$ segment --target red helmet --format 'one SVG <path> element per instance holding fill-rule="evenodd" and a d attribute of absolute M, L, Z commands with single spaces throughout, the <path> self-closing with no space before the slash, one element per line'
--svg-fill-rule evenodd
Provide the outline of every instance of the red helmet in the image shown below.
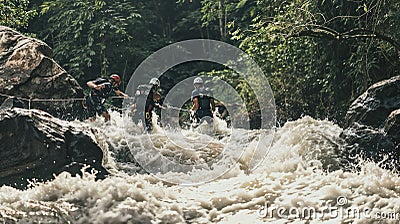
<path fill-rule="evenodd" d="M 115 74 L 112 74 L 110 77 L 110 79 L 115 80 L 113 81 L 119 85 L 121 82 L 119 75 Z"/>

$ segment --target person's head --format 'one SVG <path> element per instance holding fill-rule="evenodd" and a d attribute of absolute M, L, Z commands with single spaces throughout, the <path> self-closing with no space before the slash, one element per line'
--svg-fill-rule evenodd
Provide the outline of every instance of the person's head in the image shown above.
<path fill-rule="evenodd" d="M 160 82 L 158 78 L 152 78 L 149 83 L 151 85 L 155 88 L 158 89 L 160 86 Z"/>
<path fill-rule="evenodd" d="M 202 78 L 200 77 L 198 77 L 194 79 L 193 84 L 196 89 L 202 86 L 203 86 L 204 83 Z"/>
<path fill-rule="evenodd" d="M 121 80 L 119 76 L 120 75 L 115 74 L 111 74 L 113 75 L 110 75 L 109 79 L 113 87 L 114 86 L 119 86 L 121 82 Z"/>

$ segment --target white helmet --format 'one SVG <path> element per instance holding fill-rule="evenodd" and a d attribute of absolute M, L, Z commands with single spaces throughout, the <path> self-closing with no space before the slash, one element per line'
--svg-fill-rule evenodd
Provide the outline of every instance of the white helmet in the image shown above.
<path fill-rule="evenodd" d="M 195 77 L 193 84 L 203 84 L 204 83 L 202 78 L 201 77 L 197 77 L 196 79 Z"/>
<path fill-rule="evenodd" d="M 160 82 L 158 78 L 152 78 L 149 83 L 149 84 L 153 85 L 160 86 Z"/>

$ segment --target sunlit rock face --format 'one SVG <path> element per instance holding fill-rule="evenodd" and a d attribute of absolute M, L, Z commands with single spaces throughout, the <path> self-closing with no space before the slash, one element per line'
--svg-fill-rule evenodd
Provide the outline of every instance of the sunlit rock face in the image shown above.
<path fill-rule="evenodd" d="M 108 173 L 102 165 L 104 161 L 103 154 L 103 150 L 96 138 L 95 131 L 83 124 L 75 124 L 52 117 L 50 114 L 39 110 L 29 110 L 16 108 L 5 110 L 0 110 L 0 155 L 2 159 L 0 162 L 0 185 L 8 185 L 20 188 L 24 188 L 28 184 L 27 179 L 35 179 L 42 181 L 51 179 L 57 174 L 63 171 L 67 171 L 73 174 L 80 173 L 83 166 L 88 165 L 99 171 L 98 176 L 99 178 L 103 177 Z"/>
<path fill-rule="evenodd" d="M 390 168 L 395 168 L 400 169 L 399 134 L 400 129 L 398 128 L 400 124 L 399 114 L 400 102 L 400 75 L 390 79 L 379 82 L 373 85 L 352 103 L 347 113 L 345 129 L 340 136 L 345 140 L 345 145 L 341 155 L 348 161 L 353 161 L 358 158 L 371 159 L 385 167 Z"/>
<path fill-rule="evenodd" d="M 58 99 L 83 98 L 83 91 L 75 79 L 57 64 L 52 58 L 52 49 L 45 43 L 36 39 L 25 36 L 7 27 L 0 26 L 0 94 L 0 106 L 7 97 L 3 95 L 8 95 L 23 98 L 24 107 L 44 110 L 60 118 L 74 118 L 80 114 L 81 105 L 81 101 L 41 101 L 36 99 Z"/>

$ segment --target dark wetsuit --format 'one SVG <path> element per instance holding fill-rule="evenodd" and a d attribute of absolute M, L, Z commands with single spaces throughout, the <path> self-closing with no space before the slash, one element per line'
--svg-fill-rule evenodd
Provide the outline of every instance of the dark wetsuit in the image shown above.
<path fill-rule="evenodd" d="M 105 87 L 99 90 L 93 89 L 91 89 L 90 95 L 86 97 L 86 104 L 88 115 L 89 117 L 93 117 L 97 114 L 100 115 L 104 112 L 107 112 L 107 110 L 104 105 L 103 105 L 106 99 L 110 96 L 113 91 L 117 91 L 118 89 L 117 87 L 113 87 L 109 80 L 101 78 L 98 78 L 93 82 L 97 85 L 105 84 Z"/>
<path fill-rule="evenodd" d="M 136 111 L 132 120 L 136 123 L 140 122 L 138 121 L 144 119 L 147 131 L 151 131 L 152 129 L 152 111 L 159 103 L 161 106 L 161 102 L 155 102 L 153 98 L 154 94 L 156 93 L 154 87 L 153 89 L 151 85 L 139 85 L 137 88 L 135 95 L 135 99 L 134 103 L 136 104 Z"/>
<path fill-rule="evenodd" d="M 193 99 L 197 98 L 199 106 L 195 112 L 195 117 L 197 121 L 198 122 L 202 120 L 203 118 L 207 118 L 207 122 L 210 122 L 213 116 L 211 105 L 211 101 L 213 98 L 213 93 L 209 88 L 201 87 L 192 91 L 191 99 L 193 102 Z"/>

